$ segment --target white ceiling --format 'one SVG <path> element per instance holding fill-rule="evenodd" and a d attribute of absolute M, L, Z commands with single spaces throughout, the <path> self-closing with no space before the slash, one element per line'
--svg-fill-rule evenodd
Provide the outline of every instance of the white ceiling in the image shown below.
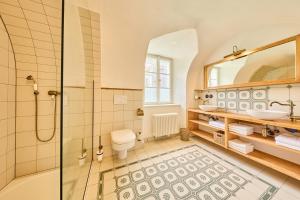
<path fill-rule="evenodd" d="M 101 5 L 101 11 L 103 34 L 103 65 L 111 68 L 103 70 L 104 78 L 105 83 L 105 76 L 109 77 L 109 71 L 112 68 L 118 69 L 120 65 L 133 67 L 137 69 L 144 66 L 143 65 L 149 41 L 154 38 L 173 32 L 185 29 L 195 29 L 197 34 L 198 44 L 198 55 L 193 62 L 192 67 L 202 66 L 217 49 L 231 39 L 242 33 L 249 32 L 262 29 L 268 26 L 276 26 L 279 24 L 296 24 L 300 27 L 300 0 L 126 0 L 102 0 Z"/>
<path fill-rule="evenodd" d="M 197 54 L 198 50 L 197 34 L 195 30 L 196 29 L 186 29 L 188 30 L 184 30 L 171 33 L 152 39 L 149 43 L 148 49 L 148 53 L 151 54 L 159 55 L 172 58 L 175 59 L 187 59 L 196 54 Z"/>

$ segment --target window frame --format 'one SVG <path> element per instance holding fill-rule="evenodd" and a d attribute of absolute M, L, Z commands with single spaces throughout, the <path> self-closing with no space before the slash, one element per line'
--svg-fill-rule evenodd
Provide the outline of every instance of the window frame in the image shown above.
<path fill-rule="evenodd" d="M 211 72 L 210 70 L 210 74 L 211 76 L 212 70 L 215 70 L 217 75 L 217 78 L 215 79 L 211 79 L 210 77 L 209 81 L 209 84 L 212 85 L 211 83 L 213 82 L 211 82 L 212 80 L 216 81 L 217 85 L 220 83 L 220 69 L 218 68 L 212 68 Z M 215 87 L 214 85 L 213 87 Z"/>
<path fill-rule="evenodd" d="M 163 105 L 172 104 L 173 102 L 173 60 L 172 58 L 159 55 L 151 54 L 147 54 L 146 60 L 149 57 L 155 58 L 156 60 L 156 68 L 157 66 L 156 72 L 157 80 L 156 87 L 152 87 L 155 88 L 156 88 L 156 92 L 157 98 L 156 102 L 146 102 L 145 94 L 144 97 L 144 105 Z M 170 94 L 170 101 L 166 102 L 161 102 L 160 95 L 160 90 L 165 88 L 161 88 L 161 82 L 160 78 L 162 73 L 160 71 L 160 60 L 168 60 L 170 63 L 169 80 L 170 88 L 169 86 Z M 144 76 L 144 78 L 146 74 L 145 65 L 144 67 L 144 71 L 145 69 Z M 144 91 L 146 88 L 150 88 L 151 87 L 146 87 L 146 84 L 144 87 Z"/>

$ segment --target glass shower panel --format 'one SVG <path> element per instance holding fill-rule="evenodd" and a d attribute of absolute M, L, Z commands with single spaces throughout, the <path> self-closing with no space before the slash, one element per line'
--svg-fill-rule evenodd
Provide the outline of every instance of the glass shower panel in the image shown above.
<path fill-rule="evenodd" d="M 100 23 L 98 14 L 86 9 L 87 5 L 80 5 L 82 3 L 69 0 L 66 0 L 64 14 L 64 50 L 63 89 L 63 161 L 62 165 L 63 173 L 62 177 L 63 183 L 62 191 L 64 200 L 70 200 L 83 199 L 91 165 L 93 154 L 93 141 L 94 91 L 94 86 L 98 84 L 95 75 L 98 75 L 99 70 L 95 68 L 100 65 L 96 57 L 96 52 L 100 47 L 99 43 L 100 39 L 99 33 Z"/>

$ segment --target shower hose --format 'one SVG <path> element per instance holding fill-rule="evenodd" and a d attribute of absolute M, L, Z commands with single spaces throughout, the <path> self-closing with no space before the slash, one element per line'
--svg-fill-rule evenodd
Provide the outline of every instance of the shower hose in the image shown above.
<path fill-rule="evenodd" d="M 35 91 L 37 92 L 34 92 L 35 98 L 35 128 L 36 138 L 41 142 L 48 142 L 52 140 L 54 138 L 56 130 L 56 115 L 57 99 L 57 95 L 54 95 L 55 97 L 54 115 L 54 127 L 53 132 L 50 138 L 49 139 L 45 139 L 45 140 L 40 138 L 38 130 L 38 96 L 39 92 Z"/>

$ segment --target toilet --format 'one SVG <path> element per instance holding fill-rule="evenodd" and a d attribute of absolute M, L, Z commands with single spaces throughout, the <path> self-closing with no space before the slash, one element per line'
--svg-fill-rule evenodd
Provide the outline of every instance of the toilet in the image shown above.
<path fill-rule="evenodd" d="M 124 130 L 120 130 L 112 131 L 111 133 L 112 149 L 117 152 L 118 152 L 118 158 L 121 159 L 125 159 L 127 156 L 127 151 L 131 148 L 135 146 L 136 135 L 135 134 L 132 130 L 128 129 L 122 129 Z"/>

